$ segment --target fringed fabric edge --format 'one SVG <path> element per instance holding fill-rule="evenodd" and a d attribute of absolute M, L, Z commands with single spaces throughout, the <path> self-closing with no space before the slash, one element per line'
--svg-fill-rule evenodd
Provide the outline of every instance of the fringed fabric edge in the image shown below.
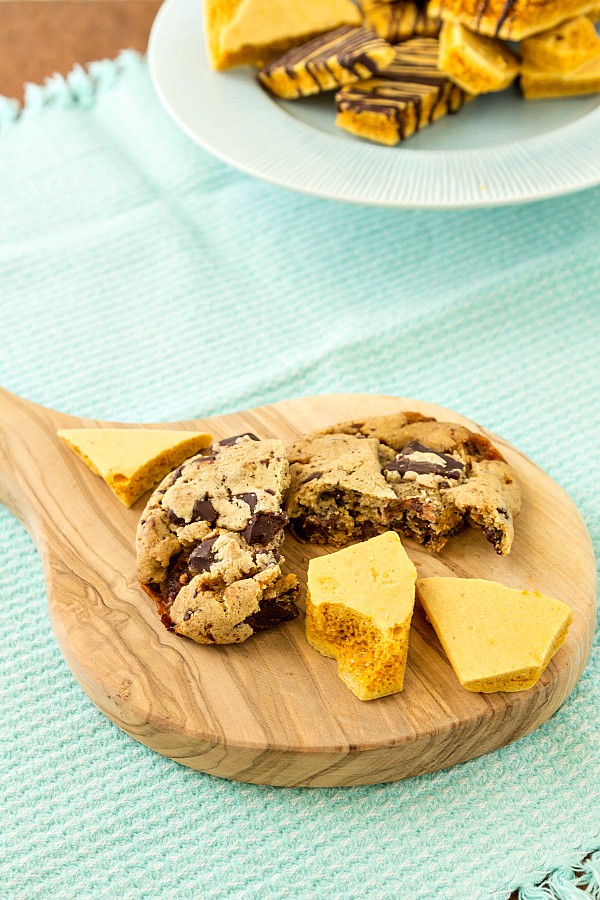
<path fill-rule="evenodd" d="M 600 900 L 600 848 L 585 857 L 579 865 L 568 867 L 560 867 L 551 872 L 544 881 L 536 885 L 522 887 L 518 892 L 518 900 Z"/>
<path fill-rule="evenodd" d="M 3 133 L 20 121 L 37 116 L 45 110 L 53 108 L 66 108 L 74 106 L 89 108 L 94 105 L 100 95 L 115 84 L 123 74 L 141 67 L 143 58 L 138 52 L 131 50 L 124 50 L 114 60 L 106 59 L 90 63 L 85 68 L 78 64 L 65 76 L 55 74 L 45 79 L 42 85 L 27 83 L 24 90 L 24 104 L 19 104 L 16 100 L 0 95 L 0 133 Z"/>

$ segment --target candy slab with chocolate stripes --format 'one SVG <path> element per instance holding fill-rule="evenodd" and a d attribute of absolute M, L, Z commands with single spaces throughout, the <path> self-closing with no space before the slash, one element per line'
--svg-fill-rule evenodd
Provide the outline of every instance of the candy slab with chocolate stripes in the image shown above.
<path fill-rule="evenodd" d="M 303 616 L 234 646 L 203 646 L 165 630 L 152 603 L 137 585 L 134 535 L 147 496 L 127 510 L 104 484 L 56 436 L 57 428 L 108 427 L 109 423 L 71 417 L 0 392 L 0 500 L 22 520 L 36 543 L 43 562 L 51 621 L 58 644 L 75 678 L 96 706 L 129 735 L 159 753 L 194 769 L 235 780 L 285 786 L 343 786 L 392 781 L 444 768 L 489 752 L 534 730 L 555 712 L 572 691 L 588 659 L 595 622 L 595 566 L 589 535 L 571 499 L 543 471 L 502 439 L 488 435 L 518 473 L 523 489 L 523 509 L 516 521 L 514 546 L 508 557 L 498 557 L 480 530 L 470 529 L 455 537 L 438 556 L 409 541 L 403 542 L 421 577 L 438 575 L 485 578 L 517 588 L 537 589 L 570 605 L 574 618 L 566 640 L 534 688 L 516 694 L 479 694 L 463 691 L 418 603 L 413 617 L 404 692 L 369 702 L 358 701 L 337 676 L 335 662 L 316 653 L 305 640 Z M 304 433 L 357 417 L 412 410 L 487 433 L 458 414 L 435 405 L 400 398 L 349 394 L 297 399 L 234 414 L 208 419 L 142 427 L 205 430 L 220 438 L 249 431 L 263 438 L 278 437 L 288 444 Z M 288 533 L 283 550 L 289 569 L 297 574 L 304 588 L 308 558 L 328 552 L 328 548 L 299 543 Z"/>

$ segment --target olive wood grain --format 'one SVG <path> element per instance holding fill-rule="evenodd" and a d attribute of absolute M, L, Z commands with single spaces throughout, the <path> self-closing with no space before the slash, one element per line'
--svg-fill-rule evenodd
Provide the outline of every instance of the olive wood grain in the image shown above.
<path fill-rule="evenodd" d="M 364 704 L 351 694 L 336 675 L 336 663 L 315 653 L 305 641 L 303 617 L 233 647 L 203 647 L 167 631 L 135 580 L 134 532 L 145 498 L 130 509 L 123 507 L 100 478 L 95 477 L 56 436 L 57 428 L 114 425 L 67 416 L 0 391 L 0 498 L 26 525 L 43 559 L 51 621 L 62 653 L 79 684 L 99 709 L 128 734 L 152 749 L 194 769 L 239 781 L 287 786 L 354 785 L 392 781 L 440 769 L 489 752 L 532 731 L 551 716 L 570 694 L 588 659 L 595 622 L 595 565 L 588 533 L 571 499 L 542 470 L 500 438 L 489 434 L 518 472 L 524 491 L 523 511 L 517 520 L 514 547 L 509 557 L 499 558 L 479 530 L 469 530 L 451 540 L 442 553 L 435 555 L 409 541 L 404 542 L 421 576 L 450 575 L 490 578 L 513 587 L 536 589 L 566 602 L 573 609 L 573 622 L 567 640 L 534 688 L 520 693 L 475 694 L 461 688 L 419 606 L 413 620 L 404 692 Z M 349 418 L 410 408 L 488 433 L 452 411 L 423 402 L 370 395 L 332 395 L 292 400 L 244 412 L 207 419 L 149 426 L 211 431 L 217 438 L 249 430 L 263 437 L 277 436 L 288 442 L 302 432 Z M 289 566 L 304 582 L 308 557 L 328 550 L 299 543 L 289 535 L 283 548 Z"/>

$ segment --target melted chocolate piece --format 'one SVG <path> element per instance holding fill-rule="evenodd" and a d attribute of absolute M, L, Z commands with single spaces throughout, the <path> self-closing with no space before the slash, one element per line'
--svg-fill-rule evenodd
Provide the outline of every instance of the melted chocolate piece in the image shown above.
<path fill-rule="evenodd" d="M 209 571 L 216 557 L 212 550 L 213 546 L 218 537 L 213 537 L 201 542 L 192 552 L 189 557 L 189 569 L 196 574 Z"/>
<path fill-rule="evenodd" d="M 173 623 L 170 617 L 167 613 L 163 613 L 160 617 L 161 621 L 165 628 L 169 631 L 173 631 L 174 627 Z"/>
<path fill-rule="evenodd" d="M 246 618 L 243 623 L 250 625 L 254 631 L 263 631 L 283 622 L 294 620 L 299 615 L 299 611 L 294 602 L 298 592 L 296 589 L 273 599 L 260 601 L 259 610 Z"/>
<path fill-rule="evenodd" d="M 235 498 L 241 500 L 249 506 L 251 513 L 253 513 L 258 501 L 257 494 L 250 492 L 234 495 Z"/>
<path fill-rule="evenodd" d="M 492 527 L 482 529 L 486 538 L 493 546 L 497 553 L 501 554 L 501 543 L 504 536 L 502 531 L 500 529 Z"/>
<path fill-rule="evenodd" d="M 254 433 L 247 432 L 242 434 L 235 435 L 225 439 L 219 440 L 217 443 L 217 447 L 231 446 L 237 442 L 240 438 L 247 437 L 254 441 L 261 441 Z"/>
<path fill-rule="evenodd" d="M 267 546 L 271 543 L 278 533 L 287 523 L 288 519 L 286 515 L 282 513 L 264 513 L 260 512 L 252 516 L 247 528 L 243 531 L 243 536 L 250 545 L 258 544 L 262 546 Z"/>
<path fill-rule="evenodd" d="M 323 491 L 320 497 L 320 501 L 327 501 L 331 500 L 338 506 L 344 506 L 344 501 L 345 495 L 343 490 L 339 488 L 334 488 L 328 491 Z"/>
<path fill-rule="evenodd" d="M 169 522 L 175 525 L 180 526 L 184 526 L 186 523 L 185 519 L 177 516 L 173 510 L 169 508 L 167 514 Z"/>
<path fill-rule="evenodd" d="M 359 530 L 361 539 L 366 540 L 376 536 L 381 533 L 379 528 L 373 523 L 367 522 L 361 524 Z"/>
<path fill-rule="evenodd" d="M 318 471 L 311 474 L 304 479 L 301 483 L 304 484 L 308 483 L 313 480 L 320 478 L 323 474 L 323 472 Z"/>
<path fill-rule="evenodd" d="M 182 587 L 181 576 L 189 571 L 188 561 L 189 551 L 183 551 L 171 560 L 166 577 L 160 587 L 161 602 L 165 610 L 168 611 L 175 600 Z"/>
<path fill-rule="evenodd" d="M 436 451 L 424 445 L 418 441 L 412 441 L 403 448 L 396 458 L 385 466 L 385 470 L 398 472 L 403 478 L 406 474 L 425 475 L 437 475 L 442 476 L 446 479 L 459 480 L 463 475 L 465 468 L 464 464 L 450 455 Z M 435 457 L 435 462 L 417 458 L 421 454 L 426 454 Z"/>
<path fill-rule="evenodd" d="M 174 470 L 172 474 L 172 479 L 171 484 L 170 486 L 174 485 L 180 476 L 184 467 L 186 463 L 183 463 Z"/>
<path fill-rule="evenodd" d="M 208 498 L 195 500 L 193 508 L 192 522 L 206 521 L 210 524 L 214 524 L 218 518 L 218 513 Z"/>
<path fill-rule="evenodd" d="M 292 529 L 299 539 L 308 542 L 314 541 L 320 543 L 327 542 L 332 533 L 335 533 L 340 518 L 338 513 L 333 513 L 324 518 L 309 514 L 299 516 L 291 521 L 291 525 Z"/>

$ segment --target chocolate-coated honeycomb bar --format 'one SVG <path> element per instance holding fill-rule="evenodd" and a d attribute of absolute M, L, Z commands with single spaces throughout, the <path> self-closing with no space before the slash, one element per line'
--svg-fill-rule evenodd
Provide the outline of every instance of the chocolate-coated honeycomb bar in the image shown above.
<path fill-rule="evenodd" d="M 472 31 L 491 36 L 513 41 L 519 41 L 529 36 L 552 28 L 561 22 L 580 14 L 584 14 L 595 7 L 594 0 L 430 0 L 428 11 L 429 16 L 460 22 Z"/>
<path fill-rule="evenodd" d="M 396 58 L 383 75 L 341 89 L 336 96 L 337 114 L 336 123 L 342 128 L 360 137 L 388 145 L 395 145 L 450 112 L 454 112 L 473 98 L 437 69 L 438 49 L 438 40 L 425 38 L 416 38 L 396 46 Z"/>
<path fill-rule="evenodd" d="M 264 66 L 258 73 L 258 80 L 271 94 L 287 99 L 293 99 L 314 94 L 377 75 L 386 69 L 395 58 L 394 48 L 372 31 L 362 27 L 342 27 L 293 49 L 278 59 Z"/>
<path fill-rule="evenodd" d="M 381 0 L 361 0 L 359 4 L 364 24 L 372 29 L 381 37 L 393 44 L 399 43 L 417 36 L 426 37 L 436 37 L 440 31 L 441 21 L 430 17 L 427 12 L 427 0 L 394 0 L 394 2 L 381 2 Z"/>

